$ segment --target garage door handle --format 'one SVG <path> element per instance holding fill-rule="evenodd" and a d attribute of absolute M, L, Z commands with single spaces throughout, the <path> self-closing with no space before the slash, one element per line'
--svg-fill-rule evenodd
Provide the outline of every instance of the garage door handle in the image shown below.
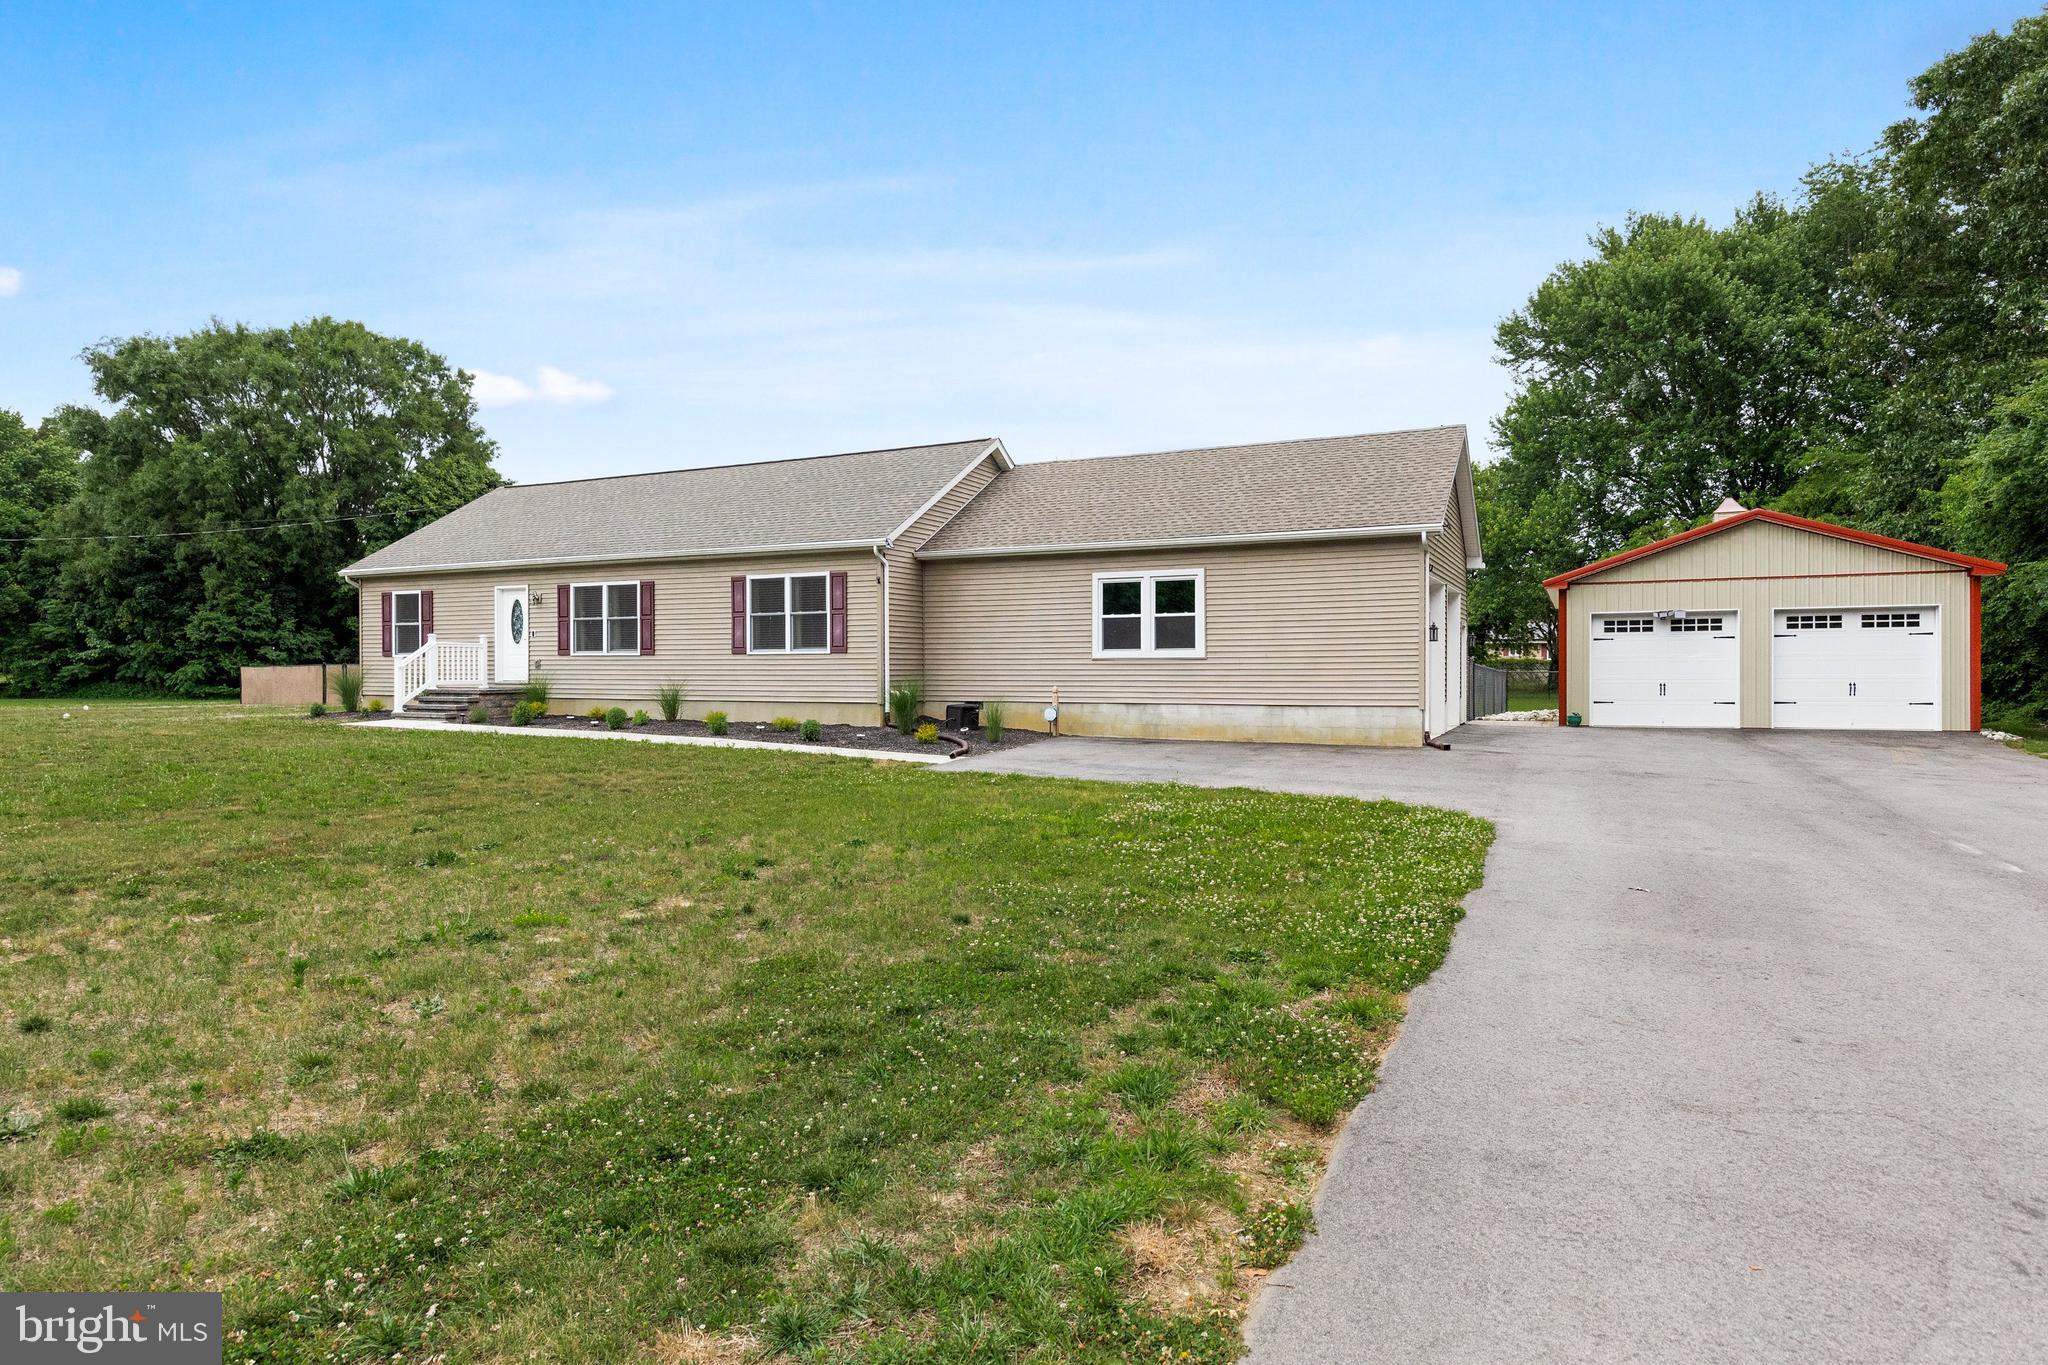
<path fill-rule="evenodd" d="M 1732 706 L 1738 703 L 1734 701 L 1716 701 L 1712 704 L 1719 705 L 1727 705 Z"/>
<path fill-rule="evenodd" d="M 1935 633 L 1931 631 L 1915 631 L 1909 633 L 1918 636 L 1930 636 Z"/>
<path fill-rule="evenodd" d="M 1908 704 L 1916 706 L 1932 706 L 1936 704 L 1931 701 L 1922 701 L 1920 702 L 1911 702 Z"/>
<path fill-rule="evenodd" d="M 1596 705 L 1603 704 L 1614 704 L 1611 700 L 1594 699 L 1596 700 L 1592 703 Z"/>
<path fill-rule="evenodd" d="M 1775 634 L 1773 638 L 1794 638 L 1794 635 L 1790 634 Z"/>
<path fill-rule="evenodd" d="M 1797 701 L 1792 701 L 1774 700 L 1773 705 L 1796 705 Z"/>

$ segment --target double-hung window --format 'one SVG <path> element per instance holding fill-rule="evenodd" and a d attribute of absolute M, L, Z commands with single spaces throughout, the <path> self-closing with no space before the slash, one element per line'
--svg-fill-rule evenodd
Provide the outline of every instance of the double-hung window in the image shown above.
<path fill-rule="evenodd" d="M 1149 573 L 1102 573 L 1094 576 L 1094 656 L 1100 658 L 1137 657 L 1202 657 L 1205 650 L 1204 611 L 1204 577 L 1202 569 Z"/>
<path fill-rule="evenodd" d="M 636 581 L 624 582 L 577 584 L 571 586 L 572 652 L 576 654 L 638 654 L 640 642 L 640 584 Z"/>
<path fill-rule="evenodd" d="M 829 606 L 829 574 L 822 573 L 758 576 L 748 578 L 748 649 L 750 653 L 826 653 L 830 643 Z"/>
<path fill-rule="evenodd" d="M 394 656 L 402 657 L 420 649 L 424 641 L 422 617 L 422 599 L 419 590 L 392 592 L 392 632 L 391 649 Z"/>

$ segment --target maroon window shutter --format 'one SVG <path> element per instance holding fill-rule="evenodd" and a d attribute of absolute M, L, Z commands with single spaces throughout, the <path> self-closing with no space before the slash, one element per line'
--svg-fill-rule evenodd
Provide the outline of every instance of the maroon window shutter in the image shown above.
<path fill-rule="evenodd" d="M 848 574 L 843 571 L 833 571 L 829 577 L 829 631 L 830 653 L 848 653 L 847 609 L 848 591 Z"/>
<path fill-rule="evenodd" d="M 747 654 L 747 630 L 746 607 L 747 584 L 745 576 L 733 576 L 730 581 L 731 601 L 731 652 L 735 654 Z"/>
<path fill-rule="evenodd" d="M 640 654 L 644 656 L 655 654 L 655 619 L 654 598 L 655 586 L 653 580 L 641 580 L 639 586 L 640 632 Z"/>
<path fill-rule="evenodd" d="M 434 635 L 434 595 L 432 590 L 422 590 L 420 594 L 420 609 L 422 638 Z"/>
<path fill-rule="evenodd" d="M 383 657 L 393 657 L 393 594 L 389 591 L 381 593 L 381 652 Z"/>
<path fill-rule="evenodd" d="M 571 628 L 570 603 L 570 586 L 566 584 L 557 584 L 557 651 L 560 656 L 570 654 Z"/>

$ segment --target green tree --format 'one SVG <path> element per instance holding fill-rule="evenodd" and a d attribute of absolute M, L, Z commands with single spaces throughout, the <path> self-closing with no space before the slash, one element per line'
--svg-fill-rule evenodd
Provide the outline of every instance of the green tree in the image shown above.
<path fill-rule="evenodd" d="M 0 409 L 0 683 L 31 663 L 33 629 L 38 619 L 44 586 L 53 570 L 51 545 L 39 538 L 47 534 L 54 515 L 75 491 L 77 455 L 48 427 L 33 430 L 19 415 Z"/>
<path fill-rule="evenodd" d="M 286 328 L 254 329 L 217 323 L 184 337 L 134 337 L 91 349 L 83 357 L 110 412 L 71 407 L 52 419 L 65 441 L 82 453 L 75 496 L 51 521 L 67 549 L 33 629 L 36 662 L 13 681 L 42 691 L 107 680 L 193 693 L 230 685 L 239 665 L 353 658 L 355 597 L 337 573 L 347 563 L 497 484 L 491 443 L 476 424 L 467 376 L 416 342 L 379 335 L 355 323 L 318 318 Z"/>
<path fill-rule="evenodd" d="M 1814 466 L 1829 435 L 1826 403 L 1815 401 L 1828 361 L 1828 288 L 1795 212 L 1760 196 L 1721 229 L 1692 218 L 1641 215 L 1592 236 L 1593 256 L 1559 266 L 1497 331 L 1499 355 L 1514 375 L 1516 390 L 1494 430 L 1503 454 L 1478 485 L 1486 566 L 1471 585 L 1477 630 L 1494 640 L 1554 621 L 1539 581 L 1549 575 L 1694 523 L 1728 495 L 1752 504 L 1783 494 Z"/>

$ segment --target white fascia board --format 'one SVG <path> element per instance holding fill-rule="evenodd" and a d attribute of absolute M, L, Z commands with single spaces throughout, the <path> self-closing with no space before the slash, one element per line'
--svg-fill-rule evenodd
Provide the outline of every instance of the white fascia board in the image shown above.
<path fill-rule="evenodd" d="M 883 543 L 872 538 L 850 541 L 735 547 L 682 551 L 653 551 L 612 555 L 582 555 L 490 561 L 456 562 L 418 566 L 368 567 L 352 566 L 340 575 L 351 583 L 360 579 L 414 576 L 423 574 L 586 564 L 647 563 L 873 549 Z"/>
<path fill-rule="evenodd" d="M 985 460 L 993 454 L 998 457 L 998 470 L 1004 470 L 1013 467 L 1002 448 L 1000 440 L 996 439 L 977 453 L 962 470 L 884 539 L 883 546 L 890 546 L 936 506 Z"/>
<path fill-rule="evenodd" d="M 918 559 L 947 559 L 1066 554 L 1328 540 L 1369 539 L 1403 537 L 1437 529 L 1438 524 L 1415 524 L 1376 527 L 1322 528 L 1301 531 L 1263 532 L 1228 535 L 1041 545 L 1025 545 L 915 552 Z"/>

